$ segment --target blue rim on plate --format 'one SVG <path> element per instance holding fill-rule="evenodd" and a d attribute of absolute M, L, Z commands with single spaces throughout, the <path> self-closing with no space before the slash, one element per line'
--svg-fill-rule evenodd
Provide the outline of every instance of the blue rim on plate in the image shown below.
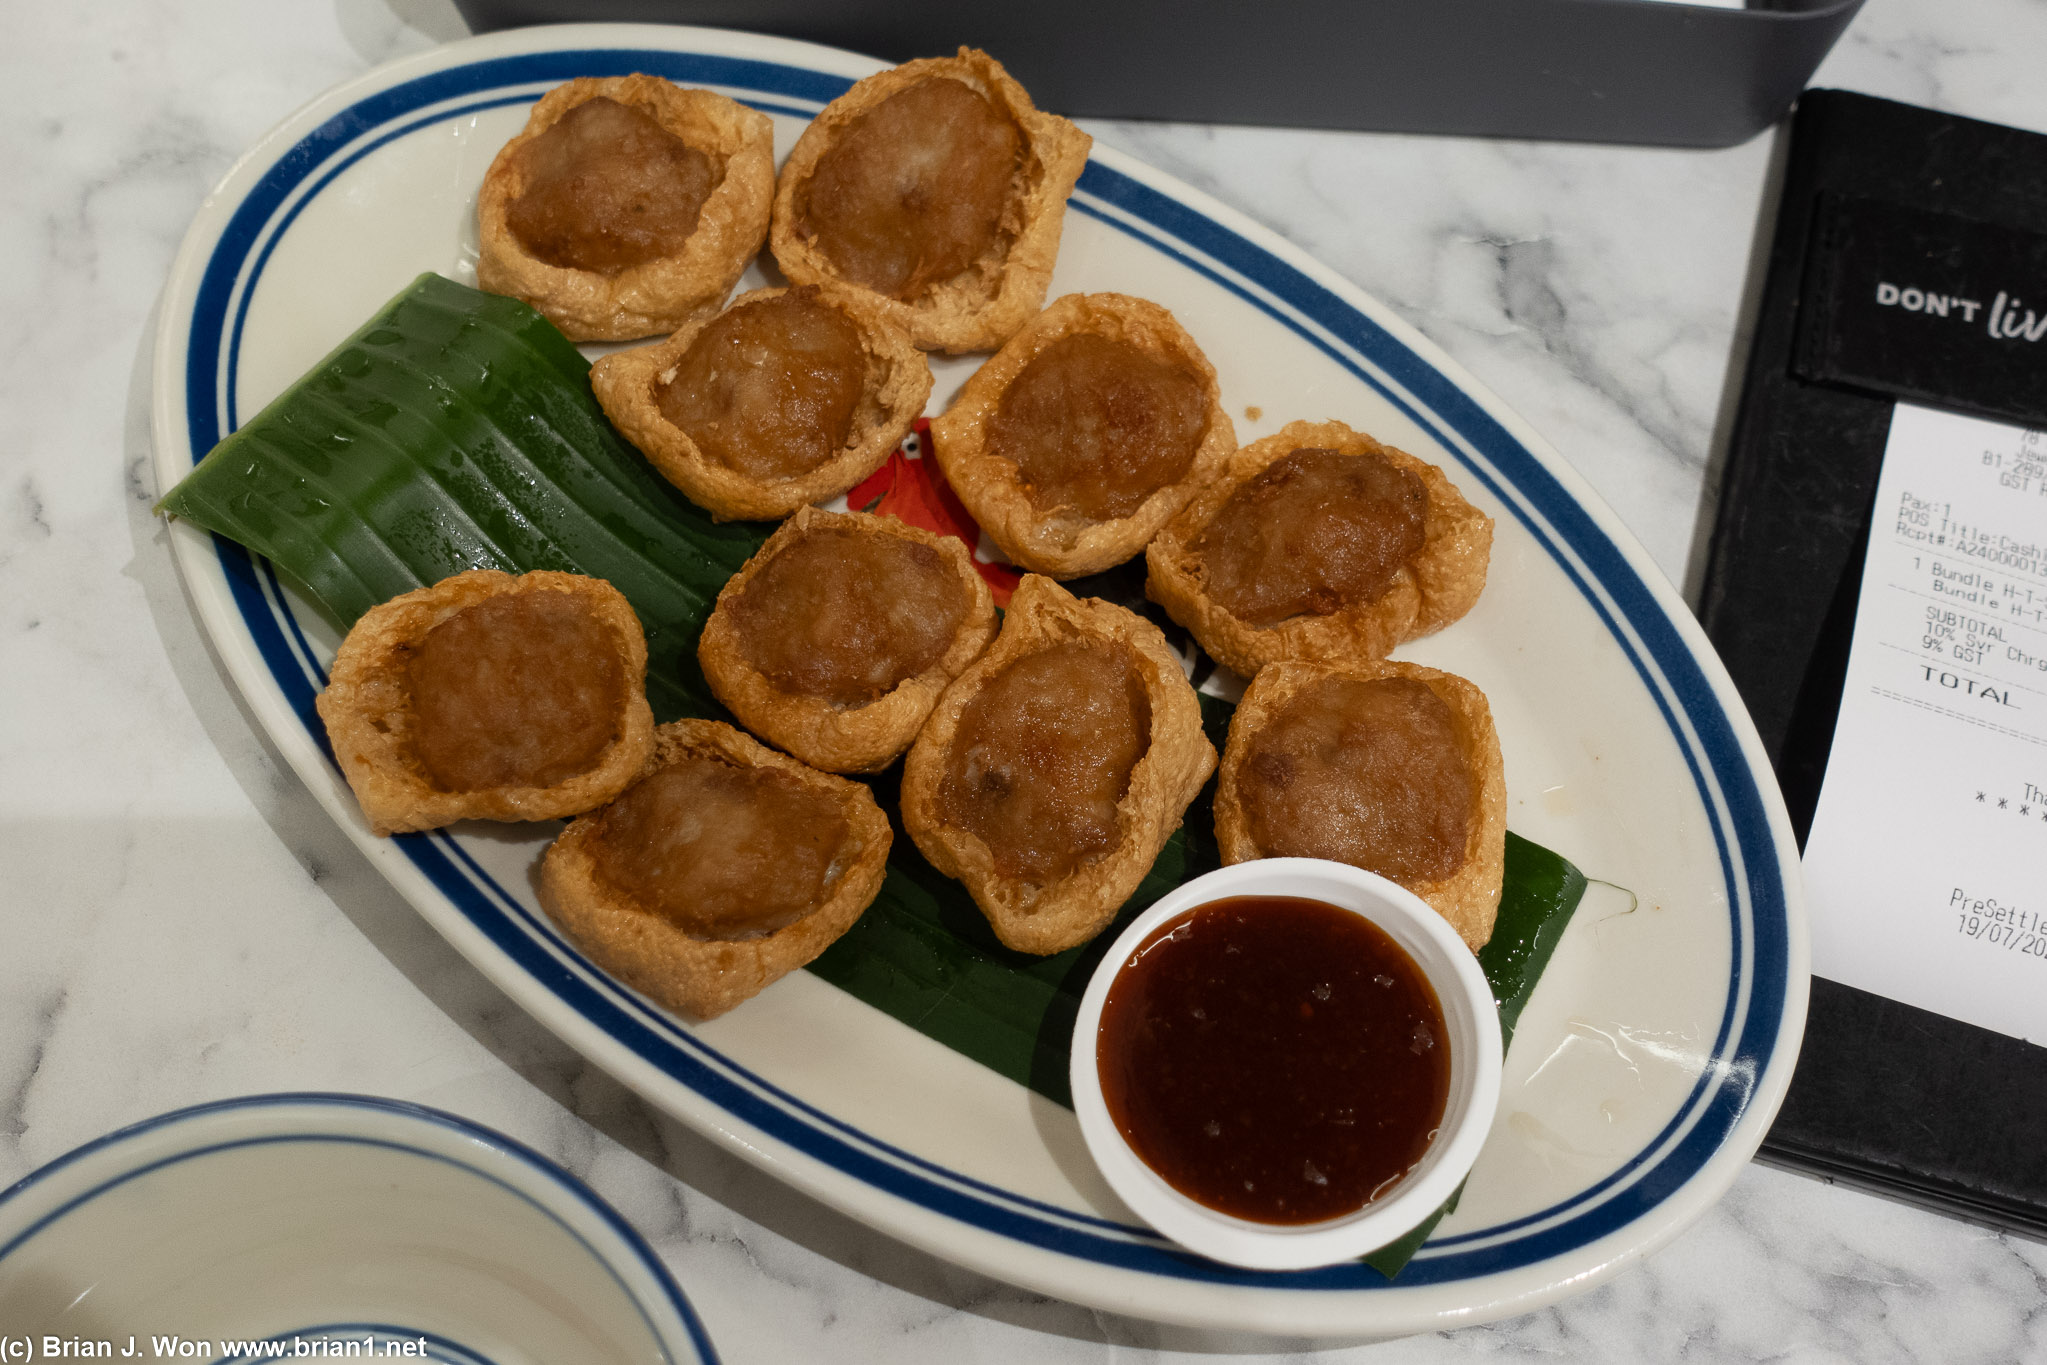
<path fill-rule="evenodd" d="M 1343 367 L 1430 434 L 1513 513 L 1596 613 L 1653 699 L 1687 765 L 1715 841 L 1729 918 L 1731 978 L 1709 1058 L 1687 1098 L 1658 1136 L 1601 1181 L 1550 1207 L 1494 1226 L 1432 1239 L 1400 1276 L 1397 1288 L 1446 1284 L 1579 1254 L 1663 1203 L 1701 1172 L 1746 1117 L 1759 1139 L 1756 1102 L 1774 1110 L 1795 1053 L 1805 988 L 1801 920 L 1786 891 L 1795 880 L 1779 798 L 1756 782 L 1757 749 L 1745 717 L 1730 717 L 1725 679 L 1716 682 L 1641 572 L 1546 463 L 1428 358 L 1268 243 L 1154 187 L 1098 151 L 1081 178 L 1072 208 L 1159 251 L 1258 308 Z M 1282 1275 L 1231 1269 L 1188 1256 L 1145 1229 L 1019 1196 L 899 1149 L 807 1104 L 738 1064 L 596 970 L 545 918 L 519 903 L 445 832 L 393 840 L 430 883 L 509 961 L 619 1047 L 738 1121 L 851 1179 L 978 1230 L 1093 1264 L 1197 1283 L 1381 1292 L 1396 1287 L 1358 1264 Z M 846 76 L 791 64 L 651 46 L 578 46 L 465 61 L 378 90 L 328 116 L 258 175 L 204 254 L 189 329 L 171 341 L 183 347 L 185 440 L 195 461 L 239 422 L 236 374 L 244 318 L 270 254 L 301 209 L 354 163 L 389 142 L 450 119 L 521 102 L 570 77 L 647 72 L 683 83 L 718 86 L 765 110 L 805 117 L 851 84 Z M 215 545 L 234 606 L 276 688 L 323 754 L 327 740 L 312 703 L 325 678 L 270 568 L 227 541 Z"/>
<path fill-rule="evenodd" d="M 169 1166 L 244 1147 L 298 1144 L 336 1144 L 377 1147 L 448 1165 L 507 1192 L 551 1221 L 599 1263 L 637 1309 L 653 1340 L 670 1340 L 606 1254 L 535 1195 L 471 1161 L 397 1138 L 299 1127 L 201 1142 L 108 1174 L 18 1228 L 10 1228 L 15 1203 L 85 1161 L 166 1131 L 231 1115 L 262 1114 L 293 1109 L 351 1111 L 447 1131 L 511 1160 L 544 1189 L 553 1189 L 590 1211 L 641 1267 L 685 1331 L 697 1365 L 717 1365 L 718 1357 L 699 1318 L 661 1260 L 633 1227 L 585 1183 L 548 1158 L 508 1136 L 454 1114 L 413 1103 L 379 1097 L 327 1092 L 291 1092 L 241 1097 L 178 1109 L 119 1129 L 84 1144 L 43 1165 L 0 1194 L 0 1275 L 8 1258 L 40 1232 L 107 1192 Z M 397 1324 L 349 1322 L 308 1325 L 270 1337 L 381 1334 L 399 1342 L 426 1337 L 447 1362 L 490 1361 L 470 1346 Z"/>

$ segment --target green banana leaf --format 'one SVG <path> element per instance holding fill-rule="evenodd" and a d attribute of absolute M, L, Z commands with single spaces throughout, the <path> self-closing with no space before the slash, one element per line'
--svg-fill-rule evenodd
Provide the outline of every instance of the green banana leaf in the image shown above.
<path fill-rule="evenodd" d="M 297 590 L 342 629 L 383 600 L 473 568 L 576 571 L 613 582 L 630 598 L 648 634 L 648 695 L 658 720 L 719 713 L 695 661 L 697 637 L 721 587 L 773 529 L 762 523 L 712 523 L 614 431 L 589 391 L 589 363 L 555 327 L 526 304 L 424 274 L 298 382 L 210 452 L 158 505 L 266 557 Z"/>
<path fill-rule="evenodd" d="M 612 428 L 588 390 L 588 361 L 548 322 L 525 304 L 424 274 L 284 394 L 214 448 L 159 506 L 264 556 L 340 629 L 388 598 L 471 568 L 572 570 L 609 580 L 631 601 L 648 635 L 648 696 L 658 720 L 726 715 L 709 693 L 695 662 L 696 641 L 720 588 L 773 530 L 767 523 L 716 523 L 663 480 Z M 888 878 L 872 907 L 810 970 L 868 1004 L 1059 1103 L 1070 1105 L 1066 1058 L 1081 991 L 1119 927 L 1177 884 L 1219 865 L 1210 819 L 1213 784 L 1197 800 L 1117 922 L 1089 944 L 1047 959 L 1005 950 L 962 887 L 929 867 L 900 826 L 896 768 L 871 781 L 896 830 Z M 1584 889 L 1583 876 L 1558 854 L 1510 834 L 1498 928 L 1479 960 L 1493 988 L 1508 1036 Z M 1143 598 L 1141 566 L 1068 585 L 1147 613 L 1184 647 L 1186 635 Z M 1391 1276 L 1426 1236 L 1432 1222 L 1369 1260 Z M 1231 704 L 1203 696 L 1204 725 L 1221 748 Z"/>

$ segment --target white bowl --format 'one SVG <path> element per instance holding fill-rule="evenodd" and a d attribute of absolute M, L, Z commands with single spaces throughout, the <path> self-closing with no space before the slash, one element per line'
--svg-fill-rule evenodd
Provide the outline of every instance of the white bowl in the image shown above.
<path fill-rule="evenodd" d="M 1411 892 L 1382 877 L 1338 862 L 1300 858 L 1273 858 L 1224 867 L 1181 885 L 1133 921 L 1102 959 L 1083 996 L 1073 1036 L 1070 1064 L 1073 1101 L 1085 1141 L 1108 1182 L 1132 1210 L 1167 1237 L 1214 1260 L 1257 1269 L 1305 1269 L 1356 1259 L 1411 1232 L 1450 1197 L 1473 1165 L 1492 1125 L 1500 1093 L 1503 1047 L 1495 1001 L 1474 956 L 1443 918 Z M 1189 910 L 1224 898 L 1255 895 L 1306 898 L 1349 909 L 1376 924 L 1410 955 L 1429 981 L 1444 1012 L 1451 1074 L 1442 1123 L 1419 1165 L 1387 1195 L 1348 1215 L 1309 1225 L 1277 1225 L 1244 1220 L 1212 1209 L 1177 1191 L 1131 1149 L 1108 1112 L 1099 1079 L 1097 1038 L 1103 1006 L 1114 979 L 1154 930 Z"/>
<path fill-rule="evenodd" d="M 156 1337 L 198 1344 L 169 1352 L 208 1360 L 245 1359 L 245 1342 L 283 1342 L 283 1355 L 345 1352 L 452 1363 L 571 1361 L 589 1365 L 715 1365 L 716 1356 L 696 1317 L 658 1259 L 618 1214 L 562 1168 L 508 1138 L 446 1113 L 393 1101 L 345 1095 L 278 1095 L 232 1100 L 160 1116 L 88 1144 L 34 1172 L 0 1197 L 0 1333 L 35 1342 L 110 1343 L 115 1359 L 133 1342 L 139 1360 L 163 1354 Z M 246 1358 L 269 1358 L 261 1345 Z"/>

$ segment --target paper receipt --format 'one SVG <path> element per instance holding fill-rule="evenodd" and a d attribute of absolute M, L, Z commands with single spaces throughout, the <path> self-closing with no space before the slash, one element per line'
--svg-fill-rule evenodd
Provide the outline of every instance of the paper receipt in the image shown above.
<path fill-rule="evenodd" d="M 1818 975 L 2039 1044 L 2047 1044 L 2047 433 L 1900 404 L 1896 407 L 1883 461 L 1839 718 L 1803 864 L 1812 921 L 1812 970 Z"/>

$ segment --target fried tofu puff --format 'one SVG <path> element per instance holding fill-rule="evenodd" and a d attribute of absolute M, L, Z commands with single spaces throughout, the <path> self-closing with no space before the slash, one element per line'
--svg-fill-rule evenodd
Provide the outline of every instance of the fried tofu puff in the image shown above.
<path fill-rule="evenodd" d="M 903 331 L 868 296 L 840 287 L 800 286 L 749 291 L 716 317 L 688 324 L 665 341 L 601 357 L 590 372 L 593 391 L 613 424 L 640 449 L 666 478 L 717 520 L 783 518 L 803 506 L 842 494 L 882 465 L 921 413 L 933 382 L 928 362 Z"/>
<path fill-rule="evenodd" d="M 840 773 L 880 771 L 911 745 L 946 685 L 980 655 L 996 631 L 993 599 L 963 543 L 887 517 L 804 508 L 784 523 L 724 587 L 699 642 L 698 661 L 716 696 L 748 729 L 813 767 Z"/>
<path fill-rule="evenodd" d="M 575 815 L 611 800 L 637 774 L 649 751 L 652 722 L 644 691 L 646 648 L 640 623 L 623 596 L 603 580 L 556 572 L 508 573 L 478 569 L 394 598 L 364 613 L 344 639 L 317 704 L 337 762 L 378 835 L 440 827 L 466 818 L 529 822 Z"/>
<path fill-rule="evenodd" d="M 534 106 L 525 129 L 502 148 L 484 177 L 478 200 L 480 288 L 523 299 L 547 316 L 573 341 L 630 340 L 673 331 L 718 309 L 766 236 L 774 192 L 773 128 L 769 117 L 708 90 L 682 88 L 655 77 L 635 73 L 621 77 L 575 79 L 549 92 Z"/>
<path fill-rule="evenodd" d="M 882 886 L 892 834 L 886 817 L 865 785 L 816 771 L 717 721 L 682 720 L 658 728 L 651 757 L 635 783 L 610 804 L 573 822 L 550 848 L 540 867 L 540 902 L 584 952 L 608 972 L 680 1013 L 706 1019 L 722 1014 L 816 957 L 858 919 Z"/>
<path fill-rule="evenodd" d="M 956 56 L 913 61 L 863 79 L 819 113 L 792 148 L 777 185 L 769 247 L 786 277 L 794 283 L 842 282 L 866 290 L 922 348 L 953 353 L 996 348 L 1041 308 L 1050 281 L 1068 199 L 1087 159 L 1092 139 L 1069 122 L 1036 109 L 1027 93 L 986 53 L 962 47 Z"/>
<path fill-rule="evenodd" d="M 904 826 L 933 867 L 965 884 L 1003 943 L 1022 952 L 1052 954 L 1086 941 L 1107 925 L 1140 883 L 1215 765 L 1215 751 L 1203 733 L 1197 697 L 1159 629 L 1127 609 L 1094 598 L 1075 598 L 1047 577 L 1027 575 L 1015 591 L 996 642 L 945 691 L 906 759 L 901 791 Z"/>
<path fill-rule="evenodd" d="M 1396 880 L 1436 909 L 1475 952 L 1491 938 L 1503 883 L 1506 796 L 1501 751 L 1487 701 L 1479 688 L 1461 677 L 1412 664 L 1383 661 L 1341 666 L 1299 662 L 1274 663 L 1257 674 L 1232 718 L 1215 800 L 1216 837 L 1226 865 L 1272 856 L 1317 857 L 1348 863 Z"/>
<path fill-rule="evenodd" d="M 1248 678 L 1275 660 L 1364 661 L 1382 658 L 1398 644 L 1449 625 L 1468 611 L 1484 588 L 1492 536 L 1492 520 L 1465 500 L 1439 468 L 1337 423 L 1295 423 L 1232 454 L 1220 476 L 1197 493 L 1147 548 L 1147 592 L 1221 664 Z"/>
<path fill-rule="evenodd" d="M 1113 293 L 1063 296 L 1046 308 L 973 375 L 932 431 L 936 456 L 950 486 L 1011 563 L 1060 579 L 1099 572 L 1133 557 L 1224 463 L 1236 445 L 1233 425 L 1222 407 L 1215 369 L 1169 311 L 1149 301 Z"/>

